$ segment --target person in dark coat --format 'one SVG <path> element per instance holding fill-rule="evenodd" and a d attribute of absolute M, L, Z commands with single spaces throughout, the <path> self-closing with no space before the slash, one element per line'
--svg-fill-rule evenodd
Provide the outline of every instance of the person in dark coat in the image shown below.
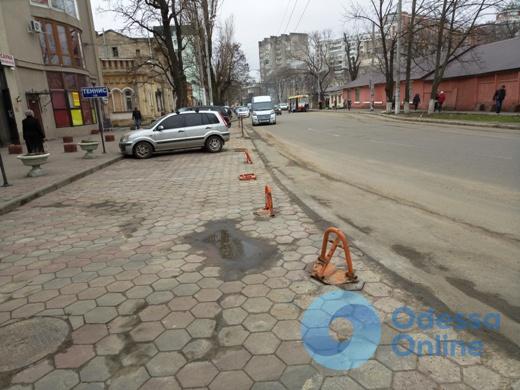
<path fill-rule="evenodd" d="M 501 85 L 503 86 L 497 90 L 496 91 L 493 97 L 494 102 L 495 100 L 496 113 L 499 115 L 502 109 L 503 101 L 505 100 L 506 94 L 506 89 L 505 85 Z"/>
<path fill-rule="evenodd" d="M 27 110 L 25 114 L 26 118 L 22 121 L 23 127 L 23 137 L 26 143 L 28 152 L 29 154 L 34 153 L 44 153 L 43 143 L 46 137 L 43 129 L 38 120 L 34 116 L 34 112 L 31 110 Z"/>
<path fill-rule="evenodd" d="M 136 130 L 140 129 L 142 121 L 142 117 L 141 112 L 137 109 L 139 108 L 135 107 L 132 113 L 132 118 L 134 121 L 135 126 Z"/>
<path fill-rule="evenodd" d="M 413 98 L 413 103 L 415 111 L 417 111 L 419 105 L 421 101 L 420 96 L 418 93 L 416 93 Z"/>

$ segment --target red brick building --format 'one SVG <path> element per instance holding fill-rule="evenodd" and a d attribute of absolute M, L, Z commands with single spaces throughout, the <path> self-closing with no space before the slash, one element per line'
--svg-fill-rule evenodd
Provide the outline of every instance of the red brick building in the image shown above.
<path fill-rule="evenodd" d="M 449 110 L 468 111 L 479 110 L 490 111 L 494 103 L 492 99 L 495 91 L 502 85 L 506 86 L 507 95 L 504 104 L 504 111 L 520 112 L 520 37 L 477 46 L 466 51 L 449 63 L 439 88 L 446 93 L 445 108 Z M 371 100 L 371 90 L 370 85 L 374 85 L 373 91 L 374 95 L 373 100 L 376 107 L 384 107 L 386 103 L 384 76 L 378 73 L 364 75 L 346 85 L 342 92 L 344 100 L 351 99 L 353 108 L 368 108 Z M 410 96 L 419 93 L 421 100 L 420 109 L 426 109 L 429 101 L 433 76 L 433 71 L 420 71 L 416 70 L 412 76 Z M 405 81 L 401 82 L 401 97 L 405 96 Z"/>

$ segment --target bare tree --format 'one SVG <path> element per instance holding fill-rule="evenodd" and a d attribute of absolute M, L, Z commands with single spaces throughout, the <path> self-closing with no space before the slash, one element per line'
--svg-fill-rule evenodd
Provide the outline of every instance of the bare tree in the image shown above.
<path fill-rule="evenodd" d="M 240 44 L 234 40 L 234 32 L 233 19 L 231 16 L 220 29 L 219 32 L 218 42 L 214 51 L 213 67 L 215 72 L 214 78 L 215 82 L 214 95 L 216 104 L 225 104 L 231 97 L 229 92 L 235 90 L 240 90 L 242 86 L 247 84 L 249 80 L 249 66 Z"/>
<path fill-rule="evenodd" d="M 362 42 L 360 33 L 350 34 L 344 33 L 343 38 L 345 45 L 345 49 L 347 60 L 347 69 L 350 81 L 356 80 L 358 76 L 361 63 L 361 48 Z"/>
<path fill-rule="evenodd" d="M 434 62 L 433 80 L 431 90 L 428 112 L 433 114 L 435 107 L 435 100 L 439 86 L 443 79 L 447 65 L 453 60 L 469 49 L 467 44 L 471 36 L 478 30 L 479 26 L 478 22 L 485 16 L 487 11 L 495 12 L 497 5 L 502 2 L 495 0 L 473 0 L 469 1 L 457 0 L 448 0 L 436 1 L 432 0 L 430 4 L 432 14 L 435 15 L 434 23 L 432 27 L 435 31 L 435 44 L 433 48 Z"/>
<path fill-rule="evenodd" d="M 363 5 L 358 3 L 353 5 L 352 10 L 348 15 L 351 18 L 366 22 L 367 26 L 367 32 L 372 30 L 375 37 L 374 48 L 377 59 L 381 70 L 385 77 L 385 90 L 387 102 L 386 107 L 387 112 L 391 111 L 394 89 L 394 60 L 397 38 L 397 29 L 395 25 L 398 16 L 396 12 L 396 5 L 395 0 L 372 0 L 363 2 Z"/>
<path fill-rule="evenodd" d="M 316 89 L 319 103 L 323 101 L 324 93 L 328 86 L 331 80 L 332 66 L 332 60 L 328 43 L 331 38 L 331 32 L 327 30 L 319 32 L 318 30 L 309 35 L 309 43 L 295 59 L 302 62 L 305 66 L 306 72 L 314 81 L 318 85 Z"/>
<path fill-rule="evenodd" d="M 165 63 L 160 65 L 170 74 L 168 78 L 171 82 L 174 88 L 178 106 L 186 106 L 188 102 L 188 91 L 186 77 L 184 71 L 183 52 L 186 47 L 182 27 L 186 19 L 185 1 L 181 0 L 113 0 L 108 2 L 110 7 L 107 11 L 113 12 L 122 17 L 127 31 L 131 32 L 136 30 L 141 33 L 145 31 L 153 35 L 154 39 L 163 55 Z"/>

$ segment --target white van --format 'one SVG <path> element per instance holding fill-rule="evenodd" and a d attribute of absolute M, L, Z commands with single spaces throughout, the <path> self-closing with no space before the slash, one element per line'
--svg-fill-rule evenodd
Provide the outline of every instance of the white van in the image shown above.
<path fill-rule="evenodd" d="M 276 124 L 276 115 L 273 106 L 272 101 L 270 96 L 256 96 L 252 98 L 251 117 L 253 126 L 264 123 L 269 124 Z"/>

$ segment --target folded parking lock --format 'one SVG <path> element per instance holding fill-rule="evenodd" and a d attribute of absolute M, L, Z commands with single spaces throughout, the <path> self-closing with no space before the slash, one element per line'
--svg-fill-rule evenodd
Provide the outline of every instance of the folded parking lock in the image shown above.
<path fill-rule="evenodd" d="M 307 270 L 310 274 L 310 276 L 325 284 L 332 285 L 340 285 L 347 290 L 360 290 L 364 287 L 364 282 L 360 281 L 355 273 L 346 237 L 340 229 L 334 227 L 330 227 L 325 232 L 323 238 L 321 252 L 319 257 L 313 264 L 309 264 Z M 338 246 L 344 250 L 346 268 L 338 268 L 332 263 L 332 259 Z M 329 240 L 329 236 L 333 233 L 336 236 L 334 240 Z M 333 245 L 327 252 L 329 242 Z"/>

